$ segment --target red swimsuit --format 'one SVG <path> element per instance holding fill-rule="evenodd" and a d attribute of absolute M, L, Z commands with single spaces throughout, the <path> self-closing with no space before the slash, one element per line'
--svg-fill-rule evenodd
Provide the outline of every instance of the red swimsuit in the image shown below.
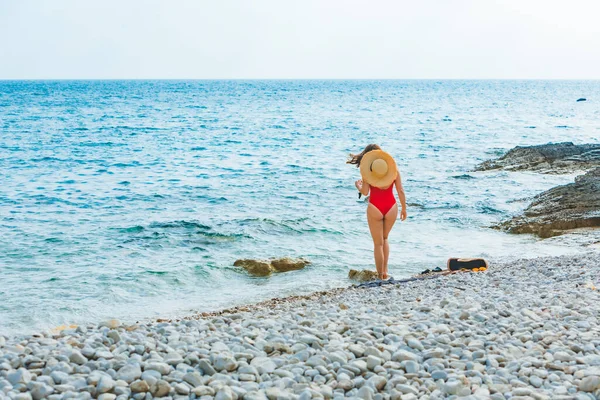
<path fill-rule="evenodd" d="M 390 209 L 396 204 L 396 200 L 394 196 L 393 191 L 394 183 L 386 189 L 380 189 L 371 185 L 370 192 L 369 203 L 372 204 L 385 216 Z"/>

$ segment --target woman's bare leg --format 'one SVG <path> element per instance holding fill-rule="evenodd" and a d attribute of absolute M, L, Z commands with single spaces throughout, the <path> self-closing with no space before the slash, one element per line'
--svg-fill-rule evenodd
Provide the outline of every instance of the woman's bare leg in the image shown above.
<path fill-rule="evenodd" d="M 374 245 L 374 256 L 376 269 L 380 279 L 383 279 L 384 273 L 384 240 L 383 215 L 376 207 L 369 203 L 367 210 L 367 218 L 370 231 Z"/>
<path fill-rule="evenodd" d="M 397 219 L 398 213 L 398 206 L 394 205 L 386 214 L 383 220 L 383 237 L 384 243 L 383 247 L 384 255 L 383 271 L 384 279 L 388 278 L 389 245 L 388 238 L 389 234 Z"/>

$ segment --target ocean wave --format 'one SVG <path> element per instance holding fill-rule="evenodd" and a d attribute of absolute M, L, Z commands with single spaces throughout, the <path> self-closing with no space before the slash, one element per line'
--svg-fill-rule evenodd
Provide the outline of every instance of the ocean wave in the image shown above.
<path fill-rule="evenodd" d="M 145 270 L 144 273 L 147 274 L 152 275 L 156 275 L 160 276 L 165 275 L 169 273 L 169 271 L 163 271 L 149 270 Z"/>
<path fill-rule="evenodd" d="M 138 233 L 143 231 L 146 229 L 142 226 L 138 225 L 134 226 L 125 228 L 119 228 L 120 231 L 126 233 Z"/>
<path fill-rule="evenodd" d="M 459 175 L 451 176 L 451 178 L 455 179 L 468 180 L 472 179 L 476 179 L 477 178 L 473 176 L 468 174 L 463 174 Z"/>
<path fill-rule="evenodd" d="M 116 126 L 108 127 L 104 127 L 102 128 L 111 129 L 134 130 L 149 131 L 158 131 L 167 130 L 167 128 L 160 128 L 149 126 L 134 126 L 122 125 L 118 125 Z"/>
<path fill-rule="evenodd" d="M 36 201 L 34 202 L 39 205 L 42 204 L 46 205 L 59 204 L 63 204 L 80 208 L 90 208 L 90 205 L 86 203 L 81 203 L 55 197 L 43 195 L 42 193 L 38 195 L 32 195 L 27 197 Z"/>
<path fill-rule="evenodd" d="M 425 210 L 449 210 L 458 209 L 462 207 L 460 203 L 456 202 L 435 202 L 431 203 L 425 203 L 421 205 L 421 208 Z"/>
<path fill-rule="evenodd" d="M 179 221 L 156 222 L 152 223 L 147 226 L 138 225 L 122 228 L 115 228 L 122 234 L 129 235 L 123 242 L 128 243 L 138 242 L 142 243 L 146 241 L 153 242 L 160 240 L 166 241 L 165 245 L 170 245 L 175 246 L 183 244 L 196 250 L 204 250 L 203 246 L 198 249 L 198 245 L 209 245 L 224 242 L 229 242 L 251 237 L 251 236 L 241 232 L 231 233 L 217 231 L 210 226 L 204 224 L 197 221 L 177 220 Z"/>
<path fill-rule="evenodd" d="M 481 202 L 477 202 L 475 207 L 479 213 L 488 214 L 501 214 L 505 213 L 503 211 L 484 203 Z"/>
<path fill-rule="evenodd" d="M 227 202 L 228 200 L 225 196 L 216 197 L 203 194 L 200 194 L 192 197 L 198 199 L 205 201 L 206 203 L 213 204 L 221 204 Z"/>
<path fill-rule="evenodd" d="M 79 146 L 84 147 L 108 147 L 125 146 L 125 144 L 119 144 L 112 142 L 108 141 L 110 142 L 83 142 L 79 144 Z"/>
<path fill-rule="evenodd" d="M 508 149 L 506 148 L 491 148 L 485 151 L 484 150 L 484 154 L 489 154 L 493 156 L 500 156 L 504 154 L 505 154 Z"/>
<path fill-rule="evenodd" d="M 237 233 L 233 234 L 227 234 L 216 232 L 202 232 L 198 231 L 200 232 L 195 232 L 207 238 L 211 238 L 219 240 L 235 240 L 241 238 L 250 238 L 252 237 L 246 234 Z"/>
<path fill-rule="evenodd" d="M 72 161 L 68 159 L 63 159 L 55 157 L 45 156 L 46 157 L 37 158 L 33 158 L 29 160 L 32 162 L 43 162 L 52 161 L 63 162 Z"/>
<path fill-rule="evenodd" d="M 19 202 L 18 201 L 4 196 L 0 196 L 0 204 L 13 204 L 11 205 L 19 204 Z"/>
<path fill-rule="evenodd" d="M 16 145 L 15 146 L 11 146 L 3 144 L 0 144 L 0 149 L 3 149 L 14 152 L 22 152 L 26 151 L 26 149 Z M 21 160 L 14 160 L 17 161 L 23 161 Z"/>
<path fill-rule="evenodd" d="M 207 109 L 207 106 L 199 105 L 187 105 L 189 106 L 185 106 L 185 108 L 192 109 Z"/>
<path fill-rule="evenodd" d="M 277 220 L 269 218 L 248 218 L 234 221 L 236 225 L 245 226 L 255 229 L 261 233 L 265 233 L 269 234 L 276 233 L 293 233 L 297 234 L 316 233 L 321 233 L 337 235 L 343 234 L 343 232 L 332 228 L 318 225 L 312 220 L 308 218 L 287 219 Z"/>
<path fill-rule="evenodd" d="M 121 168 L 134 167 L 141 166 L 142 164 L 137 161 L 133 161 L 129 163 L 126 163 L 121 162 L 110 165 L 113 167 Z"/>
<path fill-rule="evenodd" d="M 176 229 L 178 228 L 191 229 L 209 230 L 213 229 L 209 226 L 195 221 L 177 220 L 179 221 L 160 222 L 156 222 L 149 225 L 150 228 L 155 229 Z"/>
<path fill-rule="evenodd" d="M 235 221 L 236 224 L 242 226 L 247 226 L 256 227 L 260 230 L 266 232 L 271 232 L 275 229 L 282 229 L 285 231 L 300 233 L 303 231 L 297 226 L 309 218 L 304 218 L 285 220 L 276 220 L 268 218 L 248 218 Z"/>

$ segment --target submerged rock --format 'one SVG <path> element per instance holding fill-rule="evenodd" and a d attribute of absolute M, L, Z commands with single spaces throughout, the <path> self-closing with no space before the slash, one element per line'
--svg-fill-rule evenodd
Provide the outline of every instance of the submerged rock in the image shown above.
<path fill-rule="evenodd" d="M 551 174 L 558 174 L 591 169 L 596 167 L 600 167 L 600 144 L 590 144 L 576 145 L 571 142 L 565 142 L 561 143 L 553 143 L 542 145 L 522 147 L 518 146 L 510 150 L 504 155 L 497 159 L 485 161 L 474 169 L 477 171 L 483 171 L 500 169 L 510 171 L 527 170 Z"/>
<path fill-rule="evenodd" d="M 545 238 L 560 235 L 568 230 L 580 228 L 600 227 L 600 168 L 597 168 L 581 176 L 577 177 L 573 183 L 553 188 L 536 196 L 531 204 L 524 210 L 523 215 L 517 216 L 494 227 L 495 228 L 505 230 L 511 233 L 530 233 Z"/>
<path fill-rule="evenodd" d="M 348 275 L 349 279 L 355 280 L 360 282 L 364 282 L 373 281 L 378 279 L 378 275 L 376 271 L 370 270 L 359 270 L 361 271 L 351 269 Z"/>
<path fill-rule="evenodd" d="M 244 268 L 249 274 L 256 276 L 268 276 L 272 273 L 277 272 L 285 272 L 302 269 L 306 266 L 310 264 L 310 261 L 301 258 L 297 259 L 288 258 L 283 258 L 268 260 L 244 259 L 236 260 L 233 265 Z"/>

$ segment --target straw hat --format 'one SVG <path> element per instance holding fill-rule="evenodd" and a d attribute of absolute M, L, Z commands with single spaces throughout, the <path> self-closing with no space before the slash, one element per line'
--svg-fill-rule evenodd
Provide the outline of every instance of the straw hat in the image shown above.
<path fill-rule="evenodd" d="M 394 182 L 397 176 L 397 167 L 395 162 L 391 155 L 381 150 L 373 150 L 364 154 L 360 163 L 360 170 L 362 177 L 362 179 L 372 186 L 379 188 L 387 188 Z"/>

